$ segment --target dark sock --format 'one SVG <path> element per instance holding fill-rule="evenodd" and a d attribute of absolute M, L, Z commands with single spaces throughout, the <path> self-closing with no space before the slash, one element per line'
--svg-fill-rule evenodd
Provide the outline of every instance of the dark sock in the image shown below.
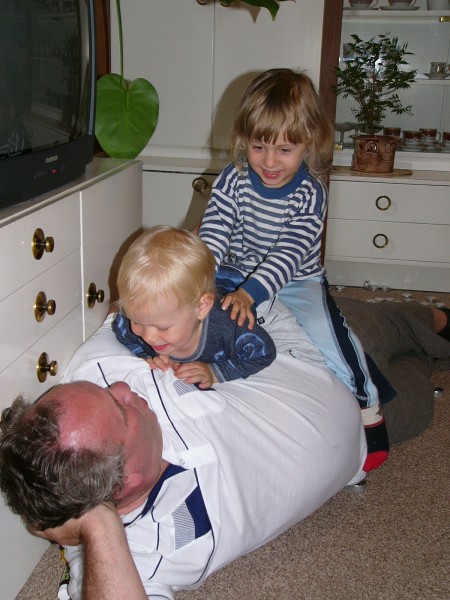
<path fill-rule="evenodd" d="M 367 444 L 367 456 L 363 468 L 364 472 L 369 472 L 381 466 L 387 460 L 389 453 L 389 443 L 385 421 L 378 406 L 373 408 L 362 409 L 362 417 Z"/>
<path fill-rule="evenodd" d="M 379 467 L 388 459 L 389 451 L 389 444 L 386 427 L 384 419 L 378 425 L 370 426 L 364 428 L 367 442 L 368 452 L 363 469 L 366 473 Z"/>

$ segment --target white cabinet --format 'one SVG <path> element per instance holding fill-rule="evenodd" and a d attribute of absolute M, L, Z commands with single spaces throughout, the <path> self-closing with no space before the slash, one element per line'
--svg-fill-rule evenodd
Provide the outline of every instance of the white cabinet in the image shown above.
<path fill-rule="evenodd" d="M 450 292 L 450 172 L 417 171 L 408 177 L 384 177 L 368 178 L 363 176 L 331 174 L 330 195 L 326 239 L 325 263 L 330 284 L 362 286 L 365 281 L 398 289 L 405 289 Z"/>
<path fill-rule="evenodd" d="M 212 185 L 217 174 L 200 169 L 196 172 L 191 171 L 187 172 L 161 171 L 148 170 L 144 161 L 143 174 L 143 227 L 147 228 L 157 225 L 168 225 L 176 227 L 181 227 L 191 230 L 199 224 L 204 213 Z"/>
<path fill-rule="evenodd" d="M 70 184 L 40 197 L 0 211 L 0 248 L 3 257 L 0 287 L 0 323 L 2 334 L 0 350 L 0 412 L 20 393 L 28 399 L 35 399 L 58 381 L 75 350 L 104 321 L 114 289 L 113 282 L 118 261 L 131 238 L 140 231 L 142 219 L 142 178 L 140 162 L 108 159 L 94 159 L 87 167 L 86 174 Z M 21 521 L 8 510 L 0 499 L 0 579 L 2 583 L 2 599 L 13 600 L 49 544 L 28 534 Z M 86 294 L 91 283 L 95 284 L 97 291 L 96 301 L 88 309 Z"/>
<path fill-rule="evenodd" d="M 317 84 L 319 80 L 323 0 L 307 0 L 282 3 L 276 18 L 273 22 L 267 10 L 254 8 L 239 2 L 228 8 L 213 0 L 202 6 L 195 0 L 134 0 L 122 13 L 124 41 L 124 75 L 129 81 L 142 76 L 154 84 L 160 99 L 160 118 L 155 132 L 143 154 L 149 156 L 172 156 L 200 158 L 226 147 L 228 133 L 233 114 L 245 85 L 259 72 L 269 68 L 286 66 L 305 69 Z M 120 73 L 116 12 L 112 2 L 111 13 L 111 40 L 112 70 Z"/>
<path fill-rule="evenodd" d="M 141 230 L 142 222 L 142 175 L 140 162 L 134 161 L 125 169 L 118 172 L 112 177 L 105 177 L 95 185 L 84 188 L 81 192 L 82 261 L 83 269 L 82 277 L 83 285 L 83 308 L 84 340 L 90 336 L 103 321 L 111 301 L 117 301 L 116 275 L 120 260 L 127 248 Z M 93 297 L 88 304 L 87 297 L 90 285 L 104 292 L 104 303 L 95 302 Z"/>

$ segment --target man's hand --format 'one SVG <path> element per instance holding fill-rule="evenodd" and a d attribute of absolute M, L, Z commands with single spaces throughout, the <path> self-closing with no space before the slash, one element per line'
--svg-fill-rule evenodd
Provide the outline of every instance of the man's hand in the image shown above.
<path fill-rule="evenodd" d="M 226 310 L 231 304 L 232 308 L 230 316 L 233 321 L 238 317 L 238 321 L 237 322 L 239 326 L 243 326 L 247 318 L 248 320 L 248 329 L 250 330 L 254 327 L 255 319 L 252 309 L 254 303 L 254 299 L 245 290 L 239 289 L 234 292 L 226 294 L 222 299 L 221 302 L 223 310 Z"/>
<path fill-rule="evenodd" d="M 209 389 L 217 381 L 210 366 L 206 363 L 198 361 L 187 363 L 182 363 L 174 370 L 176 377 L 190 384 L 198 384 L 200 389 Z"/>
<path fill-rule="evenodd" d="M 84 542 L 85 538 L 96 529 L 100 527 L 106 531 L 110 532 L 119 524 L 123 527 L 119 514 L 113 505 L 109 503 L 104 503 L 86 513 L 78 519 L 70 519 L 60 526 L 55 528 L 51 528 L 40 531 L 28 525 L 28 530 L 35 536 L 63 545 L 75 546 Z"/>
<path fill-rule="evenodd" d="M 69 546 L 83 544 L 84 554 L 84 568 L 82 586 L 84 600 L 147 600 L 147 596 L 129 548 L 123 524 L 118 512 L 113 505 L 104 503 L 96 507 L 78 519 L 71 519 L 60 527 L 39 531 L 30 529 L 36 536 Z"/>

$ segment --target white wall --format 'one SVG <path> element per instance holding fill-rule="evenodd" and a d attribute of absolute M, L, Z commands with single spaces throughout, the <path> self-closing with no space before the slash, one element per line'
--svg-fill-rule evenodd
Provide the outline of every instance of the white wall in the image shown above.
<path fill-rule="evenodd" d="M 143 77 L 154 83 L 160 98 L 160 114 L 158 126 L 143 155 L 187 156 L 202 157 L 214 150 L 225 149 L 229 125 L 242 90 L 255 73 L 270 68 L 282 66 L 305 69 L 318 87 L 319 82 L 323 9 L 323 0 L 298 0 L 294 2 L 282 2 L 275 22 L 266 9 L 256 9 L 238 2 L 232 7 L 225 8 L 216 0 L 203 7 L 194 0 L 133 0 L 122 3 L 122 18 L 124 42 L 124 75 L 127 80 Z M 111 5 L 112 71 L 120 72 L 115 1 Z"/>

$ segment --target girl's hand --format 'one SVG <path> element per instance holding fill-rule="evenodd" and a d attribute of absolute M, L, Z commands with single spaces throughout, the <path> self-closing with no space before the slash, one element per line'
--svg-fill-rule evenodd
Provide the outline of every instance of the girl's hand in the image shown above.
<path fill-rule="evenodd" d="M 226 310 L 231 304 L 232 310 L 229 317 L 234 321 L 238 316 L 238 320 L 237 322 L 239 326 L 243 326 L 247 318 L 248 320 L 248 329 L 250 330 L 254 327 L 255 319 L 252 309 L 254 302 L 253 298 L 245 290 L 239 289 L 234 292 L 226 294 L 222 299 L 221 302 L 223 310 Z"/>
<path fill-rule="evenodd" d="M 198 384 L 200 389 L 209 389 L 217 381 L 210 366 L 206 363 L 198 361 L 187 363 L 182 363 L 176 368 L 174 370 L 176 377 L 190 384 Z"/>

